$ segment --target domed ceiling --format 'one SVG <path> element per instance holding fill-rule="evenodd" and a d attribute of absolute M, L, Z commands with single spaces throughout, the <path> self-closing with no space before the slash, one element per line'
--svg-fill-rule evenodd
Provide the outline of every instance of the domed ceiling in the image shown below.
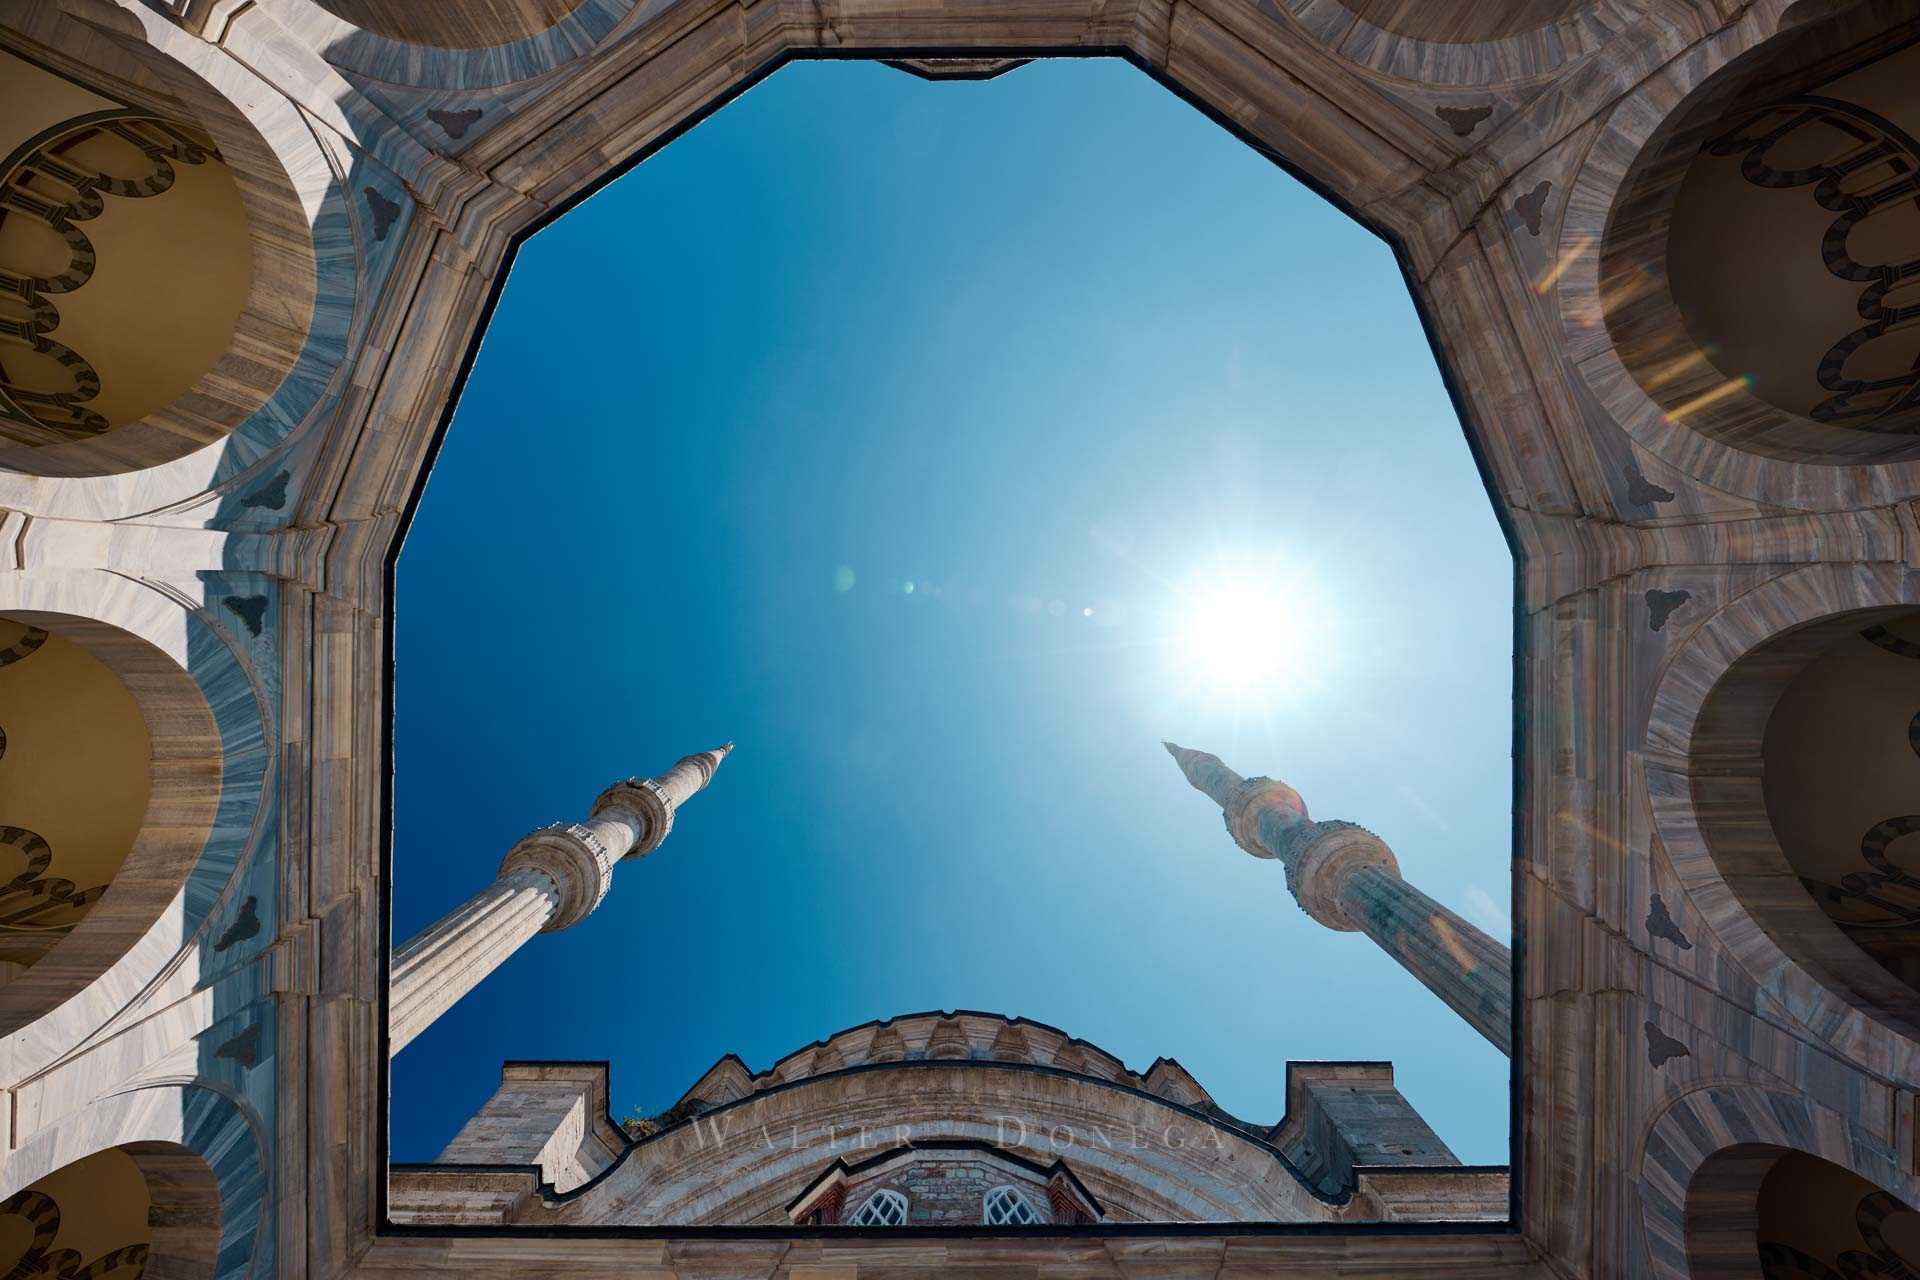
<path fill-rule="evenodd" d="M 41 628 L 0 617 L 0 963 L 0 982 L 13 966 L 31 965 L 72 928 L 104 893 L 135 842 L 146 813 L 150 791 L 151 747 L 147 725 L 131 693 L 113 672 L 79 644 Z"/>
<path fill-rule="evenodd" d="M 1513 0 L 1509 3 L 1492 4 L 1479 0 L 1342 0 L 1345 7 L 1366 21 L 1396 35 L 1436 43 L 1478 43 L 1504 38 L 1551 25 L 1581 8 L 1585 0 Z"/>
<path fill-rule="evenodd" d="M 1913 275 L 1920 262 L 1920 46 L 1914 43 L 1807 90 L 1731 112 L 1688 170 L 1677 197 L 1667 251 L 1672 294 L 1690 334 L 1714 368 L 1778 409 L 1833 425 L 1880 432 L 1920 431 L 1920 328 L 1908 312 L 1920 302 Z"/>
<path fill-rule="evenodd" d="M 27 446 L 90 437 L 139 420 L 184 396 L 229 348 L 252 280 L 246 218 L 234 176 L 207 137 L 192 126 L 126 106 L 11 54 L 0 53 L 0 267 L 0 426 L 0 434 Z"/>
<path fill-rule="evenodd" d="M 1766 727 L 1763 756 L 1767 812 L 1787 861 L 1828 914 L 1858 946 L 1910 985 L 1920 987 L 1920 614 L 1869 627 L 1840 642 L 1798 676 L 1781 697 Z"/>
<path fill-rule="evenodd" d="M 398 41 L 449 48 L 487 48 L 527 37 L 545 30 L 571 13 L 581 0 L 471 0 L 455 5 L 422 4 L 415 0 L 319 0 L 325 9 L 363 29 Z"/>

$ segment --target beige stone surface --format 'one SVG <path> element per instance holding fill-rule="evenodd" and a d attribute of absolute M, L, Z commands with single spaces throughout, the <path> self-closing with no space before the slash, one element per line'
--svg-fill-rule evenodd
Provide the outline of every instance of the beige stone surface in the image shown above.
<path fill-rule="evenodd" d="M 213 723 L 188 734 L 220 768 L 210 825 L 158 880 L 152 910 L 79 970 L 78 984 L 21 1006 L 0 1042 L 7 1194 L 94 1152 L 135 1143 L 148 1185 L 197 1186 L 199 1258 L 219 1275 L 928 1275 L 1675 1276 L 1689 1274 L 1688 1203 L 1733 1204 L 1725 1152 L 1741 1138 L 1822 1158 L 1914 1204 L 1916 1019 L 1909 991 L 1842 938 L 1780 870 L 1760 788 L 1740 762 L 1763 733 L 1772 663 L 1804 628 L 1845 628 L 1920 605 L 1920 462 L 1878 439 L 1808 458 L 1810 433 L 1739 391 L 1668 380 L 1660 359 L 1677 349 L 1662 260 L 1681 163 L 1742 101 L 1832 81 L 1849 60 L 1910 38 L 1908 0 L 1611 0 L 1474 7 L 1290 0 L 592 0 L 396 38 L 392 16 L 299 0 L 3 0 L 0 45 L 144 108 L 193 120 L 216 140 L 241 192 L 253 275 L 233 346 L 188 396 L 87 452 L 0 471 L 0 612 L 88 619 L 137 637 L 197 691 Z M 664 1229 L 613 1236 L 391 1224 L 382 1149 L 388 979 L 382 802 L 388 558 L 514 239 L 786 58 L 871 52 L 901 59 L 1108 53 L 1126 57 L 1325 190 L 1398 247 L 1517 553 L 1516 1196 L 1511 1230 L 1102 1228 L 1027 1237 Z M 522 1174 L 474 1173 L 453 1202 L 470 1224 L 538 1192 Z M 715 1070 L 707 1084 L 764 1108 L 825 1078 L 754 1094 L 751 1072 Z M 195 447 L 162 461 L 150 446 L 181 438 Z M 1735 1255 L 1708 1240 L 1702 1267 Z"/>

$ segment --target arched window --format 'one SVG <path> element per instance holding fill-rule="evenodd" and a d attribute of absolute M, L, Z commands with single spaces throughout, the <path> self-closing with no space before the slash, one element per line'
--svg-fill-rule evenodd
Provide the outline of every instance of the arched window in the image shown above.
<path fill-rule="evenodd" d="M 1000 1186 L 987 1193 L 984 1200 L 983 1223 L 988 1226 L 1007 1225 L 1031 1225 L 1043 1223 L 1043 1219 L 1027 1198 L 1010 1186 Z"/>
<path fill-rule="evenodd" d="M 848 1225 L 888 1227 L 904 1225 L 907 1221 L 909 1205 L 905 1196 L 892 1190 L 881 1189 L 872 1193 L 848 1219 Z"/>

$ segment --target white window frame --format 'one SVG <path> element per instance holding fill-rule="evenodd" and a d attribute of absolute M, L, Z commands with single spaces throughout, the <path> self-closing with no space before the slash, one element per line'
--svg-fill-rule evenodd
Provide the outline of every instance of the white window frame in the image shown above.
<path fill-rule="evenodd" d="M 906 1196 L 894 1190 L 883 1188 L 872 1192 L 846 1220 L 846 1225 L 860 1227 L 893 1227 L 906 1225 L 909 1219 L 910 1203 Z M 885 1211 L 880 1205 L 892 1205 L 898 1216 L 897 1220 L 890 1220 L 884 1216 Z"/>
<path fill-rule="evenodd" d="M 1043 1225 L 1048 1220 L 1035 1209 L 1030 1199 L 1012 1185 L 1003 1184 L 988 1191 L 983 1198 L 983 1224 L 988 1226 L 1011 1225 Z M 995 1218 L 996 1204 L 1013 1206 L 1002 1209 L 1000 1217 Z M 1014 1216 L 1022 1210 L 1026 1216 L 1022 1218 Z"/>

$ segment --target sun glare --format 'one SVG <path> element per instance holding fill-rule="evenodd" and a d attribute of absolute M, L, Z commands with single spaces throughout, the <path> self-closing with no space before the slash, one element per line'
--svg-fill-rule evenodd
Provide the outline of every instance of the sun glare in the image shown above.
<path fill-rule="evenodd" d="M 1192 683 L 1232 694 L 1267 694 L 1312 681 L 1316 663 L 1309 637 L 1318 630 L 1316 612 L 1303 583 L 1244 577 L 1209 580 L 1183 595 L 1178 660 Z"/>

